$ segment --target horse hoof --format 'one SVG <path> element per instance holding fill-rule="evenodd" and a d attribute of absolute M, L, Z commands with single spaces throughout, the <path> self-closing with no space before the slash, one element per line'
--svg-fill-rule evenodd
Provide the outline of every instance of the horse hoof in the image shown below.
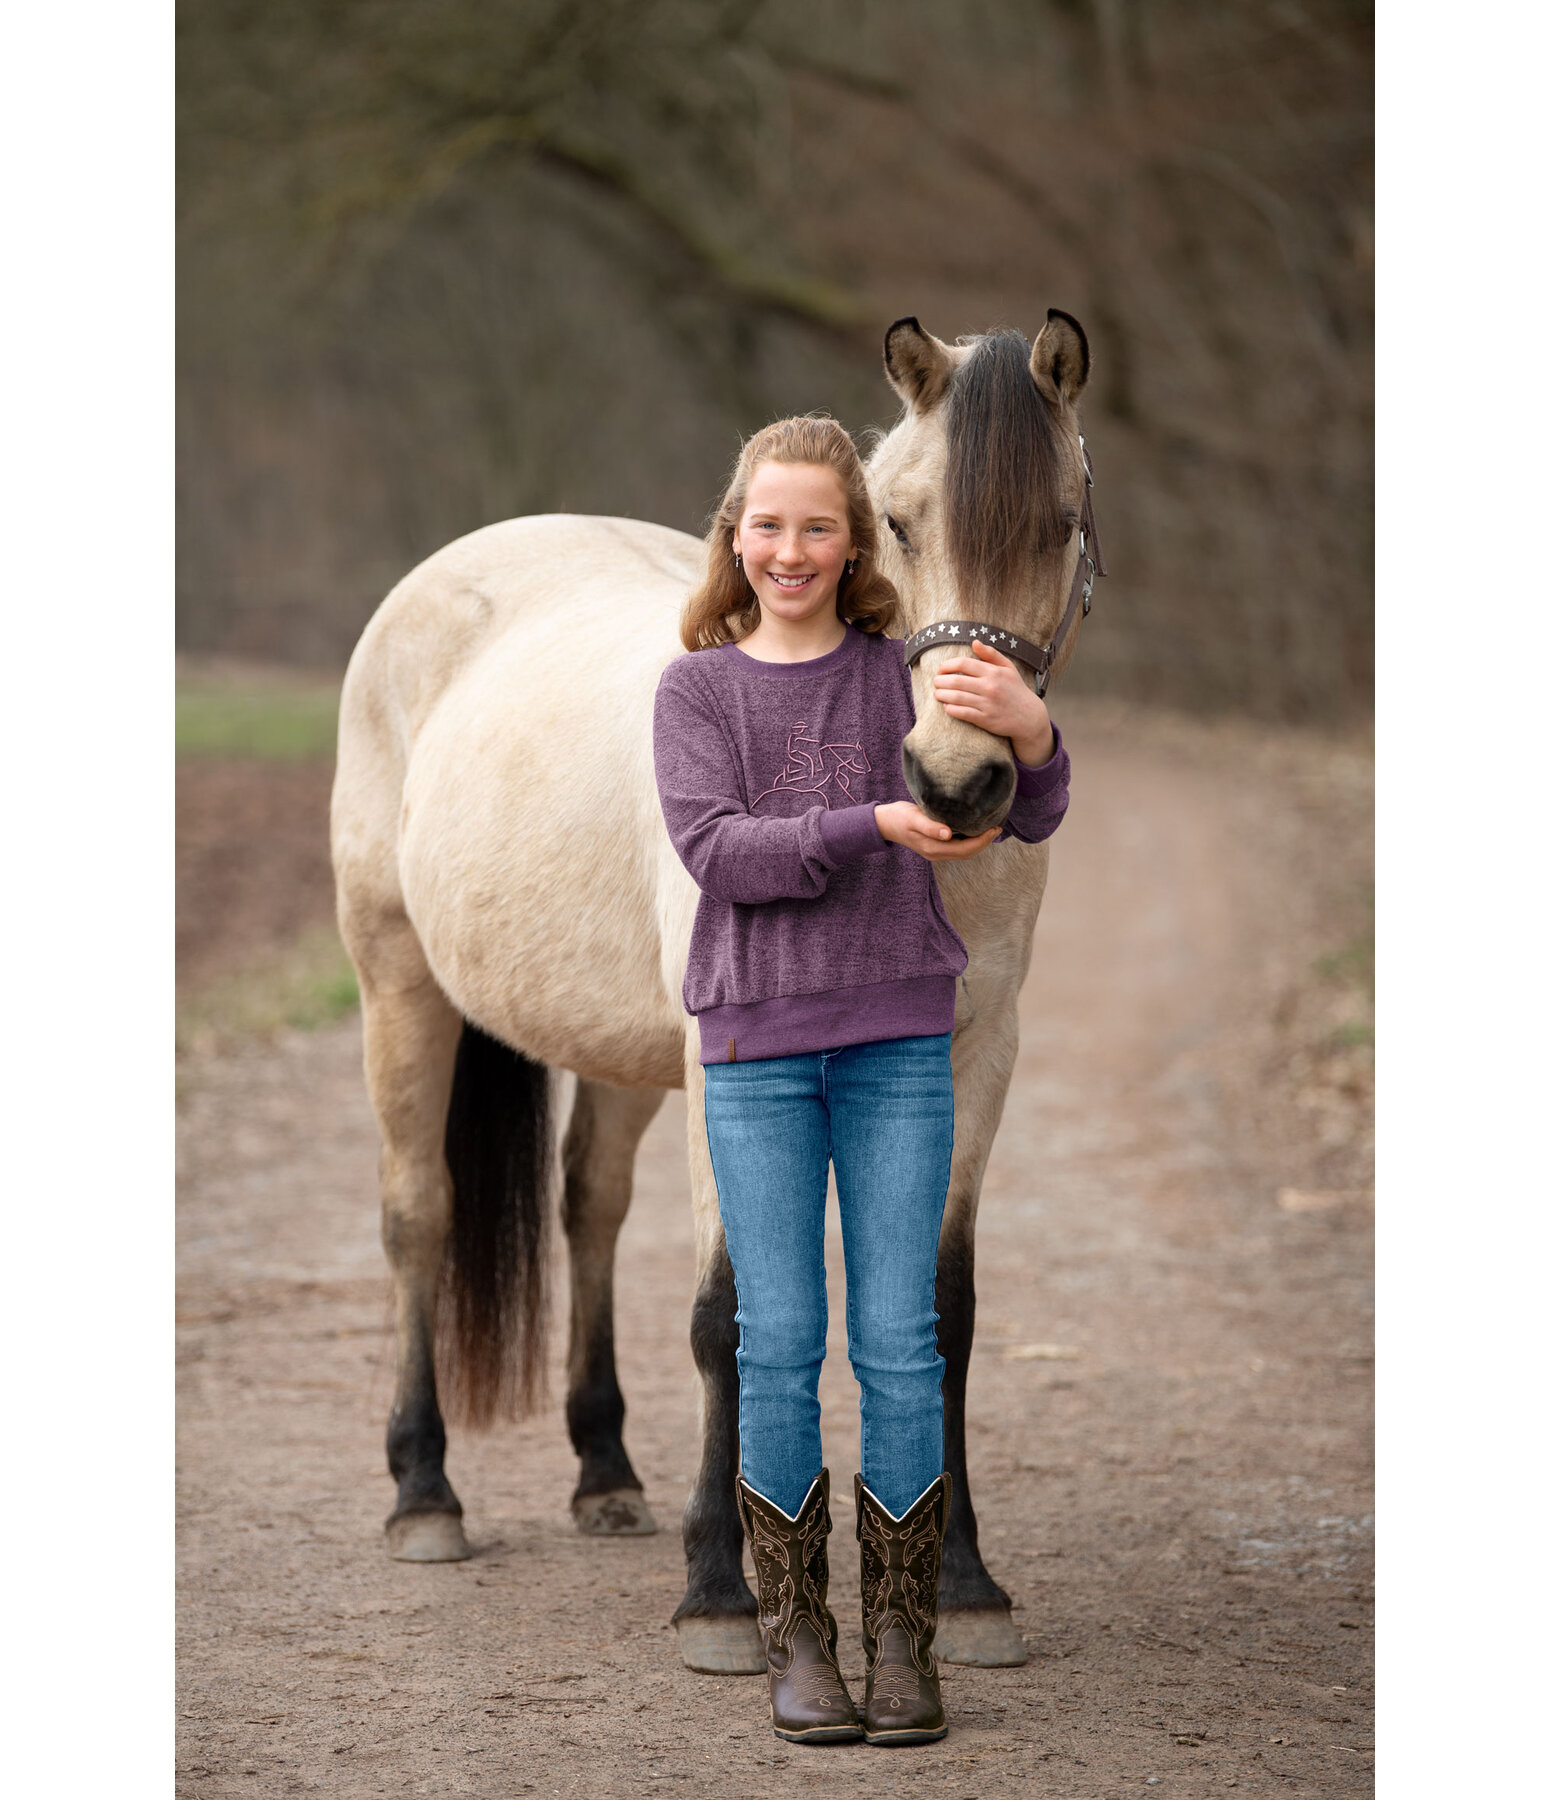
<path fill-rule="evenodd" d="M 950 1664 L 984 1667 L 1016 1667 L 1028 1663 L 1029 1651 L 1006 1611 L 998 1609 L 945 1611 L 940 1614 L 933 1648 L 939 1659 Z"/>
<path fill-rule="evenodd" d="M 469 1559 L 471 1552 L 459 1518 L 454 1514 L 442 1512 L 409 1513 L 390 1520 L 385 1528 L 389 1558 L 394 1560 L 418 1563 L 454 1562 Z"/>
<path fill-rule="evenodd" d="M 722 1675 L 757 1675 L 765 1672 L 767 1664 L 755 1619 L 745 1617 L 719 1618 L 690 1617 L 679 1621 L 676 1627 L 681 1657 L 687 1667 L 698 1672 Z"/>
<path fill-rule="evenodd" d="M 632 1537 L 656 1534 L 658 1527 L 641 1492 L 635 1488 L 610 1492 L 578 1496 L 571 1502 L 571 1511 L 578 1529 L 584 1535 Z"/>

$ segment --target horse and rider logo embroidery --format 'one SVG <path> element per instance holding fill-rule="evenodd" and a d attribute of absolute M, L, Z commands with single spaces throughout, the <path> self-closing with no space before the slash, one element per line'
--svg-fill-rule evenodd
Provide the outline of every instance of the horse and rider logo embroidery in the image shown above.
<path fill-rule="evenodd" d="M 807 735 L 807 721 L 800 721 L 792 726 L 786 742 L 785 765 L 775 782 L 750 802 L 749 813 L 755 810 L 760 800 L 774 793 L 801 793 L 818 795 L 828 810 L 835 804 L 860 804 L 850 785 L 850 777 L 871 771 L 872 766 L 858 742 L 821 743 L 818 738 Z M 838 792 L 842 799 L 831 799 Z"/>

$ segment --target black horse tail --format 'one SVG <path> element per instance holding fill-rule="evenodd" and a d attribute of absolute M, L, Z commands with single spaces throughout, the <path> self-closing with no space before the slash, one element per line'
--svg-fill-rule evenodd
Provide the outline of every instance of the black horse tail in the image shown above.
<path fill-rule="evenodd" d="M 437 1324 L 439 1384 L 449 1416 L 476 1429 L 532 1409 L 544 1393 L 552 1133 L 549 1070 L 465 1021 L 457 1054 L 445 1139 L 445 1154 L 453 1188 L 453 1220 L 447 1246 Z"/>

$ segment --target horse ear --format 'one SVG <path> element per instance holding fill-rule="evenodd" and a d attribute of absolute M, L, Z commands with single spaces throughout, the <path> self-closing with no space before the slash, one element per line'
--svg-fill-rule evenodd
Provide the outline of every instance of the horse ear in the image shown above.
<path fill-rule="evenodd" d="M 923 329 L 914 316 L 897 320 L 885 334 L 884 353 L 885 369 L 889 382 L 902 399 L 918 413 L 926 413 L 938 405 L 945 394 L 956 362 L 948 346 Z"/>
<path fill-rule="evenodd" d="M 1030 365 L 1035 384 L 1049 404 L 1074 406 L 1087 382 L 1090 370 L 1090 354 L 1085 330 L 1074 317 L 1056 309 L 1050 309 L 1044 326 L 1034 342 Z"/>

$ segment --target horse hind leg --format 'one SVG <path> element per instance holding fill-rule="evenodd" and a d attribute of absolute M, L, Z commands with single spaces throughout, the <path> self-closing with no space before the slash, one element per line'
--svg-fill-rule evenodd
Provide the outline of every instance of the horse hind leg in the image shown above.
<path fill-rule="evenodd" d="M 564 1182 L 563 1219 L 569 1248 L 571 1309 L 568 1362 L 567 1425 L 581 1467 L 570 1510 L 580 1531 L 591 1536 L 640 1536 L 658 1530 L 623 1442 L 624 1400 L 618 1383 L 614 1345 L 613 1285 L 616 1242 L 631 1200 L 634 1160 L 639 1142 L 666 1095 L 664 1088 L 627 1089 L 579 1077 L 562 1151 Z"/>
<path fill-rule="evenodd" d="M 702 1446 L 700 1467 L 682 1519 L 687 1573 L 686 1591 L 673 1617 L 682 1660 L 690 1669 L 711 1674 L 759 1674 L 767 1666 L 757 1625 L 757 1606 L 743 1573 L 743 1533 L 733 1489 L 739 1461 L 736 1294 L 732 1267 L 726 1249 L 703 1114 L 704 1077 L 701 1065 L 692 1057 L 687 1064 L 688 1156 L 696 1227 L 697 1285 L 691 1320 L 691 1346 L 702 1384 Z"/>
<path fill-rule="evenodd" d="M 462 1508 L 444 1473 L 446 1434 L 437 1395 L 435 1357 L 437 1303 L 453 1209 L 452 1187 L 444 1152 L 446 1123 L 463 1020 L 425 969 L 416 944 L 412 947 L 424 976 L 408 987 L 381 988 L 363 966 L 361 983 L 367 1085 L 381 1135 L 382 1238 L 393 1281 L 396 1342 L 396 1382 L 387 1436 L 388 1465 L 397 1483 L 396 1503 L 386 1525 L 387 1551 L 396 1560 L 422 1562 L 460 1561 L 471 1554 L 461 1525 Z"/>

